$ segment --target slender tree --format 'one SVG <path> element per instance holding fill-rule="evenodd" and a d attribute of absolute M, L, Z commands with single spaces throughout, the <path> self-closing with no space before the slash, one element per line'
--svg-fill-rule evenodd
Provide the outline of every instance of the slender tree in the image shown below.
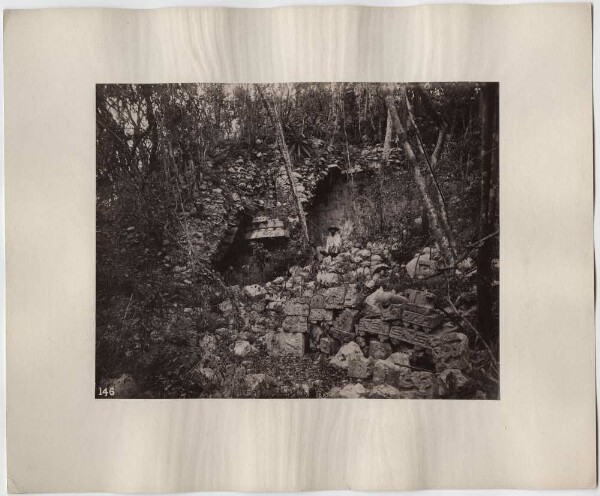
<path fill-rule="evenodd" d="M 392 121 L 390 111 L 387 112 L 386 129 L 383 151 L 383 160 L 385 166 L 389 165 L 389 161 L 391 149 L 392 127 Z"/>
<path fill-rule="evenodd" d="M 448 126 L 445 121 L 435 109 L 427 92 L 421 85 L 417 85 L 415 91 L 419 95 L 424 107 L 438 128 L 438 137 L 433 151 L 429 157 L 415 119 L 407 93 L 405 93 L 407 110 L 409 115 L 409 120 L 417 135 L 418 148 L 425 162 L 426 168 L 425 168 L 429 183 L 434 185 L 434 195 L 437 201 L 437 206 L 442 227 L 449 241 L 453 256 L 456 257 L 456 250 L 453 233 L 448 217 L 446 204 L 441 187 L 435 173 L 435 169 L 443 148 L 446 138 Z"/>
<path fill-rule="evenodd" d="M 421 166 L 414 152 L 410 143 L 406 132 L 398 114 L 393 95 L 389 87 L 384 87 L 383 93 L 387 108 L 390 113 L 393 125 L 397 135 L 402 145 L 408 160 L 412 167 L 414 179 L 420 193 L 421 199 L 425 208 L 430 228 L 443 256 L 447 264 L 454 264 L 455 259 L 450 242 L 444 231 L 437 208 L 432 198 L 429 194 L 425 178 L 421 171 Z"/>
<path fill-rule="evenodd" d="M 493 248 L 494 244 L 492 235 L 493 229 L 493 219 L 490 214 L 494 212 L 494 208 L 490 205 L 495 204 L 495 189 L 492 183 L 492 169 L 495 162 L 496 150 L 494 132 L 496 117 L 497 93 L 497 85 L 485 84 L 481 87 L 480 100 L 481 132 L 480 167 L 480 199 L 479 222 L 479 237 L 482 241 L 476 259 L 477 273 L 478 312 L 482 335 L 489 343 L 497 343 L 497 332 L 492 313 L 492 278 L 491 263 L 493 256 Z"/>
<path fill-rule="evenodd" d="M 307 245 L 309 241 L 308 227 L 307 229 L 306 217 L 297 189 L 296 179 L 293 172 L 293 166 L 289 150 L 286 143 L 281 120 L 274 105 L 265 95 L 260 85 L 255 85 L 257 91 L 274 128 L 277 142 L 283 159 L 285 168 L 299 219 L 303 240 Z"/>

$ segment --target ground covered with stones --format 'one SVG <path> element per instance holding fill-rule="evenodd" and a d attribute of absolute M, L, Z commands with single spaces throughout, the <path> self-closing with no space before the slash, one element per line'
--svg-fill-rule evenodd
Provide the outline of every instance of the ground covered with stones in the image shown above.
<path fill-rule="evenodd" d="M 498 397 L 497 366 L 462 313 L 469 314 L 469 297 L 459 308 L 449 309 L 436 294 L 425 287 L 432 270 L 435 275 L 435 250 L 428 248 L 419 253 L 428 263 L 399 265 L 393 261 L 393 246 L 370 242 L 365 247 L 347 243 L 335 256 L 321 253 L 311 265 L 290 267 L 288 277 L 278 277 L 268 283 L 229 287 L 217 307 L 221 326 L 198 333 L 196 308 L 174 308 L 158 319 L 167 322 L 167 331 L 149 336 L 147 347 L 164 350 L 174 346 L 180 350 L 169 363 L 162 364 L 167 374 L 146 374 L 159 380 L 139 383 L 129 374 L 106 380 L 104 384 L 116 387 L 117 395 L 145 397 L 270 398 L 403 398 L 407 399 L 452 398 L 488 399 Z M 158 357 L 145 353 L 155 367 Z M 454 277 L 464 277 L 459 270 Z"/>

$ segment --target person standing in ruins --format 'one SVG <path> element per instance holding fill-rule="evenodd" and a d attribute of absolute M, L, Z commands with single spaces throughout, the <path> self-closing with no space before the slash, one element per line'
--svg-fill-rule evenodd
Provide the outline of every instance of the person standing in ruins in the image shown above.
<path fill-rule="evenodd" d="M 342 239 L 338 227 L 332 226 L 328 228 L 329 234 L 326 241 L 325 252 L 328 255 L 334 257 L 341 252 Z"/>

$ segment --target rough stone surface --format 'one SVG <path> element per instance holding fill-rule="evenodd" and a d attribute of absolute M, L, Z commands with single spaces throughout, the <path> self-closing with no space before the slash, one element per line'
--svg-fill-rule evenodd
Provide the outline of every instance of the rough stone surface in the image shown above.
<path fill-rule="evenodd" d="M 247 341 L 243 340 L 235 341 L 234 350 L 234 354 L 237 356 L 246 356 L 257 353 L 258 350 Z"/>
<path fill-rule="evenodd" d="M 390 385 L 386 384 L 381 384 L 374 387 L 368 392 L 367 397 L 374 399 L 392 399 L 403 398 L 403 393 L 396 388 Z"/>
<path fill-rule="evenodd" d="M 261 286 L 257 284 L 252 284 L 254 285 L 249 285 L 244 287 L 243 290 L 246 295 L 251 298 L 257 300 L 263 298 L 266 294 L 266 293 L 265 289 Z"/>
<path fill-rule="evenodd" d="M 410 364 L 410 353 L 406 352 L 398 352 L 391 354 L 388 358 L 388 360 L 396 365 L 400 365 L 409 366 Z"/>
<path fill-rule="evenodd" d="M 377 360 L 374 365 L 373 370 L 373 382 L 376 384 L 381 384 L 385 383 L 390 384 L 395 384 L 397 381 L 402 369 L 401 367 L 388 360 Z"/>
<path fill-rule="evenodd" d="M 412 312 L 408 310 L 404 310 L 402 313 L 402 321 L 406 326 L 408 324 L 418 328 L 423 328 L 426 330 L 431 330 L 436 328 L 442 323 L 444 319 L 442 315 L 434 313 L 427 315 L 415 312 Z"/>
<path fill-rule="evenodd" d="M 432 338 L 431 343 L 433 359 L 436 366 L 436 370 L 441 371 L 448 369 L 468 370 L 471 367 L 467 357 L 468 351 L 468 337 L 464 334 L 457 332 L 447 332 L 438 337 Z"/>
<path fill-rule="evenodd" d="M 203 351 L 208 352 L 214 351 L 216 349 L 217 345 L 217 338 L 215 335 L 211 334 L 206 334 L 200 339 L 199 344 Z"/>
<path fill-rule="evenodd" d="M 321 309 L 317 308 L 311 308 L 309 316 L 309 320 L 312 322 L 330 322 L 333 318 L 333 314 L 332 310 Z"/>
<path fill-rule="evenodd" d="M 360 304 L 361 299 L 361 295 L 357 288 L 356 284 L 349 284 L 347 288 L 344 300 L 343 305 L 350 308 L 355 307 Z"/>
<path fill-rule="evenodd" d="M 139 391 L 138 386 L 135 380 L 131 375 L 127 374 L 123 374 L 115 380 L 109 380 L 106 382 L 107 386 L 105 387 L 110 387 L 114 388 L 114 397 L 119 398 L 131 398 L 137 396 Z"/>
<path fill-rule="evenodd" d="M 321 283 L 322 285 L 326 287 L 338 285 L 341 281 L 341 277 L 340 274 L 332 272 L 324 272 L 320 271 L 317 275 L 317 282 Z"/>
<path fill-rule="evenodd" d="M 283 306 L 283 311 L 285 315 L 292 316 L 302 316 L 307 317 L 309 314 L 309 306 L 304 299 L 292 299 L 285 302 Z"/>
<path fill-rule="evenodd" d="M 332 328 L 332 333 L 341 339 L 346 340 L 353 340 L 355 337 L 355 322 L 358 312 L 354 310 L 346 309 L 333 321 Z"/>
<path fill-rule="evenodd" d="M 379 305 L 379 300 L 381 296 L 386 292 L 380 287 L 375 291 L 370 294 L 365 298 L 364 303 L 371 306 L 378 307 Z"/>
<path fill-rule="evenodd" d="M 306 339 L 304 333 L 290 333 L 280 332 L 278 333 L 269 333 L 267 336 L 267 349 L 269 354 L 273 356 L 295 356 L 299 357 L 304 356 L 306 349 Z"/>
<path fill-rule="evenodd" d="M 389 331 L 390 327 L 388 323 L 383 322 L 379 319 L 366 319 L 362 318 L 359 323 L 357 330 L 361 335 L 366 334 L 385 336 L 389 336 Z"/>
<path fill-rule="evenodd" d="M 358 355 L 351 355 L 348 360 L 348 377 L 352 378 L 363 379 L 367 379 L 372 373 L 372 367 L 370 366 L 372 362 L 368 359 Z"/>
<path fill-rule="evenodd" d="M 308 321 L 306 317 L 296 316 L 286 316 L 282 323 L 282 329 L 286 332 L 297 332 L 304 333 L 308 332 Z"/>
<path fill-rule="evenodd" d="M 352 341 L 345 344 L 340 348 L 335 357 L 330 360 L 330 364 L 340 369 L 344 370 L 348 369 L 349 360 L 353 357 L 365 358 L 362 351 L 357 343 Z"/>
<path fill-rule="evenodd" d="M 431 337 L 427 334 L 423 332 L 408 328 L 400 326 L 392 326 L 389 335 L 392 340 L 395 340 L 408 343 L 416 346 L 427 347 L 431 347 Z"/>
<path fill-rule="evenodd" d="M 410 376 L 415 388 L 417 389 L 419 393 L 425 397 L 430 397 L 432 396 L 434 380 L 434 374 L 430 372 L 420 371 L 414 371 Z"/>
<path fill-rule="evenodd" d="M 225 300 L 218 305 L 219 310 L 225 315 L 229 315 L 233 310 L 233 305 L 231 301 L 232 300 Z"/>
<path fill-rule="evenodd" d="M 381 313 L 381 317 L 383 321 L 402 321 L 402 306 L 399 304 L 390 304 L 382 308 Z"/>
<path fill-rule="evenodd" d="M 309 340 L 310 350 L 320 350 L 320 342 L 323 337 L 325 333 L 324 325 L 317 323 L 310 323 Z"/>
<path fill-rule="evenodd" d="M 369 345 L 369 357 L 375 359 L 381 359 L 386 360 L 392 353 L 392 346 L 388 343 L 382 343 L 376 340 L 372 340 Z"/>
<path fill-rule="evenodd" d="M 245 382 L 247 387 L 249 391 L 253 392 L 257 390 L 266 380 L 266 374 L 262 373 L 257 374 L 250 374 L 245 377 Z"/>
<path fill-rule="evenodd" d="M 469 383 L 469 380 L 465 377 L 461 371 L 457 369 L 445 369 L 442 373 L 438 374 L 437 395 L 442 396 L 458 393 L 466 387 Z"/>
<path fill-rule="evenodd" d="M 346 288 L 343 286 L 328 288 L 325 293 L 325 308 L 330 309 L 340 309 L 344 308 L 344 304 L 346 292 Z"/>
<path fill-rule="evenodd" d="M 319 293 L 313 296 L 310 301 L 310 308 L 313 309 L 324 309 L 326 300 L 325 294 Z"/>
<path fill-rule="evenodd" d="M 337 353 L 340 347 L 340 342 L 334 338 L 328 337 L 322 337 L 319 344 L 320 351 L 326 355 L 332 355 Z"/>
<path fill-rule="evenodd" d="M 410 277 L 420 279 L 434 275 L 437 273 L 438 266 L 438 262 L 432 259 L 431 255 L 428 253 L 415 254 L 415 257 L 406 264 L 406 271 Z"/>
<path fill-rule="evenodd" d="M 216 372 L 212 368 L 204 367 L 196 367 L 191 371 L 190 375 L 193 381 L 199 384 L 203 387 L 206 387 L 212 384 L 217 384 L 219 381 Z"/>
<path fill-rule="evenodd" d="M 281 300 L 275 300 L 268 303 L 267 302 L 266 308 L 267 310 L 275 312 L 280 312 L 282 311 L 284 302 Z"/>
<path fill-rule="evenodd" d="M 349 384 L 341 389 L 336 387 L 331 390 L 327 395 L 328 397 L 333 398 L 343 398 L 347 399 L 354 398 L 360 398 L 364 397 L 367 393 L 366 388 L 361 384 Z"/>

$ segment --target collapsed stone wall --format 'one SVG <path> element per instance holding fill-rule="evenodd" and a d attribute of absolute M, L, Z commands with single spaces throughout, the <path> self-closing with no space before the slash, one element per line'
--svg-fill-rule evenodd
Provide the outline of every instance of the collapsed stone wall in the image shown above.
<path fill-rule="evenodd" d="M 260 335 L 257 343 L 271 356 L 303 357 L 308 353 L 318 354 L 333 367 L 346 373 L 349 380 L 359 382 L 329 391 L 329 397 L 363 397 L 431 398 L 452 394 L 469 384 L 470 361 L 468 337 L 456 329 L 435 306 L 433 294 L 409 289 L 402 294 L 384 290 L 381 285 L 396 271 L 406 270 L 392 261 L 389 248 L 382 243 L 368 243 L 364 248 L 351 244 L 335 257 L 324 257 L 317 265 L 291 268 L 289 278 L 280 277 L 263 285 L 256 284 L 242 289 L 249 304 L 242 305 L 243 315 L 252 331 Z M 245 345 L 240 341 L 235 344 L 241 349 Z"/>
<path fill-rule="evenodd" d="M 366 170 L 355 173 L 337 172 L 335 168 L 327 177 L 322 180 L 317 190 L 315 198 L 307 213 L 310 238 L 316 244 L 324 244 L 328 228 L 332 226 L 338 227 L 346 237 L 351 236 L 356 239 L 369 239 L 383 234 L 391 228 L 398 232 L 413 222 L 420 214 L 420 204 L 417 198 L 408 173 L 400 170 L 383 172 Z"/>

